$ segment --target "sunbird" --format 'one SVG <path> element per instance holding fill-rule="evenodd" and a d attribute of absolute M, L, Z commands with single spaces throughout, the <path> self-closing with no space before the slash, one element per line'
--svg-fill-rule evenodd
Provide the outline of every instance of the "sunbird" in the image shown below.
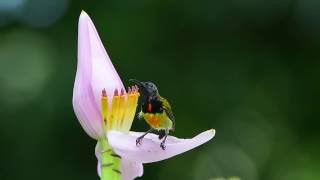
<path fill-rule="evenodd" d="M 160 96 L 158 89 L 154 83 L 150 82 L 142 82 L 135 79 L 131 79 L 128 81 L 134 82 L 139 88 L 139 92 L 141 96 L 141 110 L 137 117 L 142 118 L 149 124 L 150 128 L 146 133 L 136 139 L 136 144 L 137 146 L 141 145 L 142 139 L 149 133 L 155 130 L 159 131 L 159 140 L 163 139 L 160 146 L 164 151 L 166 149 L 165 142 L 170 130 L 173 131 L 175 130 L 175 119 L 170 105 L 168 101 L 164 98 Z"/>

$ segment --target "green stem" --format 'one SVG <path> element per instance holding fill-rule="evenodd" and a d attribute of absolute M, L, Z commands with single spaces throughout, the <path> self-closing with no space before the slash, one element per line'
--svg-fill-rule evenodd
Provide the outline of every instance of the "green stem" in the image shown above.
<path fill-rule="evenodd" d="M 105 139 L 102 139 L 98 141 L 101 149 L 102 158 L 101 163 L 101 180 L 121 180 L 121 172 L 120 170 L 121 160 L 120 156 L 116 155 L 108 143 L 109 142 Z"/>

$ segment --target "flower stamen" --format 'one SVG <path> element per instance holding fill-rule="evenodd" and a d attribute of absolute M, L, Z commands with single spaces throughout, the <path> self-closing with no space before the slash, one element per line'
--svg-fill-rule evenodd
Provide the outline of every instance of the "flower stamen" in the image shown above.
<path fill-rule="evenodd" d="M 102 114 L 104 127 L 105 129 L 107 124 L 108 108 L 108 99 L 107 94 L 105 89 L 103 89 L 102 92 L 101 104 L 102 108 Z"/>
<path fill-rule="evenodd" d="M 105 128 L 107 130 L 112 130 L 129 131 L 135 116 L 138 100 L 139 95 L 138 88 L 137 86 L 133 86 L 128 88 L 128 93 L 126 93 L 124 89 L 120 89 L 120 95 L 118 89 L 115 90 L 110 104 L 108 104 L 108 97 L 105 90 L 106 89 L 102 90 L 102 96 L 101 100 L 102 108 L 102 114 L 104 122 Z"/>

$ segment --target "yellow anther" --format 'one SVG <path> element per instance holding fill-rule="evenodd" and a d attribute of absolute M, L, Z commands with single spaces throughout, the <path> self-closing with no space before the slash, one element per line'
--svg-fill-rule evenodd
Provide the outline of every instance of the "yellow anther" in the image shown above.
<path fill-rule="evenodd" d="M 118 114 L 120 102 L 120 96 L 118 94 L 118 90 L 115 90 L 114 95 L 112 101 L 111 113 L 110 114 L 108 117 L 108 129 L 115 129 L 116 121 L 119 119 Z"/>
<path fill-rule="evenodd" d="M 126 95 L 122 94 L 120 97 L 119 108 L 118 114 L 119 118 L 116 124 L 116 127 L 118 130 L 121 129 L 123 121 L 124 116 L 127 111 L 128 107 L 127 109 L 127 104 Z"/>
<path fill-rule="evenodd" d="M 104 125 L 105 127 L 107 123 L 108 111 L 108 98 L 106 92 L 105 88 L 104 90 L 103 88 L 102 93 L 101 103 L 102 111 L 102 115 L 104 123 Z"/>
<path fill-rule="evenodd" d="M 139 94 L 138 92 L 132 92 L 132 93 L 128 95 L 128 99 L 127 108 L 128 110 L 126 114 L 124 119 L 125 123 L 123 125 L 125 130 L 126 129 L 130 129 L 130 128 L 135 116 L 136 110 Z"/>

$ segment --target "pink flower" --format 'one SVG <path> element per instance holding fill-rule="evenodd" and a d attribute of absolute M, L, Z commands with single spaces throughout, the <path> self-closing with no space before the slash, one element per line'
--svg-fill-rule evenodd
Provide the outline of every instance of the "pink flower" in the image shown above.
<path fill-rule="evenodd" d="M 98 159 L 98 172 L 101 173 L 101 179 L 120 179 L 133 179 L 143 174 L 143 163 L 149 163 L 163 160 L 190 150 L 208 141 L 214 137 L 215 133 L 213 129 L 204 132 L 191 139 L 179 139 L 172 136 L 168 136 L 166 145 L 167 149 L 163 151 L 160 147 L 160 141 L 155 134 L 150 134 L 145 137 L 143 144 L 139 147 L 136 146 L 136 138 L 143 133 L 129 131 L 132 123 L 135 116 L 139 94 L 136 87 L 133 87 L 127 92 L 106 51 L 101 41 L 93 23 L 88 15 L 83 10 L 79 18 L 78 41 L 78 62 L 76 76 L 73 93 L 73 105 L 75 113 L 80 123 L 87 134 L 98 141 L 96 148 L 96 155 Z M 109 175 L 112 173 L 116 175 Z"/>

